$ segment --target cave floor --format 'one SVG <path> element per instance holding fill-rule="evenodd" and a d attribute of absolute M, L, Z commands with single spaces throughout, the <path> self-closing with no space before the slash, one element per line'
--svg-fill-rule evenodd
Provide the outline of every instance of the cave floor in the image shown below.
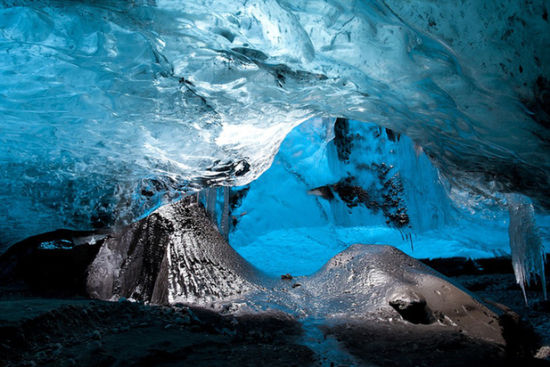
<path fill-rule="evenodd" d="M 151 306 L 127 301 L 108 302 L 79 298 L 50 298 L 33 296 L 14 288 L 0 290 L 0 366 L 281 366 L 449 366 L 525 365 L 550 365 L 550 303 L 543 301 L 535 288 L 528 290 L 530 306 L 526 307 L 519 289 L 512 274 L 500 273 L 472 275 L 458 271 L 451 278 L 483 299 L 507 306 L 532 324 L 540 339 L 534 342 L 540 358 L 526 361 L 506 359 L 504 348 L 472 339 L 463 334 L 453 333 L 438 325 L 411 325 L 400 319 L 391 324 L 363 324 L 359 322 L 329 326 L 297 321 L 282 312 L 235 316 L 218 314 L 208 310 L 177 305 L 172 307 Z"/>

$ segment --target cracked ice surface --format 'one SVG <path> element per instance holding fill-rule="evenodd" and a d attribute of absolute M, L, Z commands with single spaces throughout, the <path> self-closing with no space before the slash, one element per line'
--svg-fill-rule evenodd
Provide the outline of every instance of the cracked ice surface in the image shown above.
<path fill-rule="evenodd" d="M 522 98 L 530 95 L 517 90 L 516 80 L 479 67 L 461 44 L 453 50 L 448 34 L 429 33 L 409 26 L 405 15 L 417 2 L 391 9 L 381 2 L 308 1 L 297 4 L 287 1 L 102 1 L 85 3 L 49 1 L 0 1 L 0 199 L 4 207 L 0 228 L 3 246 L 29 235 L 61 227 L 84 228 L 131 221 L 178 195 L 178 190 L 218 184 L 244 185 L 268 168 L 283 138 L 294 126 L 313 116 L 338 116 L 379 124 L 410 136 L 431 157 L 444 174 L 459 182 L 489 183 L 490 190 L 517 189 L 548 205 L 544 192 L 549 186 L 548 131 L 540 120 L 536 123 Z M 501 44 L 488 43 L 484 53 L 497 56 L 504 52 Z M 505 21 L 490 28 L 479 25 L 475 32 L 490 32 L 496 27 L 507 28 Z M 525 64 L 526 75 L 536 75 L 540 64 Z M 548 31 L 548 22 L 527 18 L 540 29 Z M 546 54 L 537 54 L 541 65 L 547 65 Z M 534 35 L 525 33 L 526 45 Z M 550 32 L 540 32 L 543 42 Z M 469 17 L 456 19 L 466 23 Z M 525 46 L 525 52 L 536 52 Z"/>

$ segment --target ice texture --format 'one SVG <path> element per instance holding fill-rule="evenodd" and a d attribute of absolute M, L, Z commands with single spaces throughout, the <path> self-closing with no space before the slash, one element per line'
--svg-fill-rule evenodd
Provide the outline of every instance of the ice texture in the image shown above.
<path fill-rule="evenodd" d="M 516 279 L 522 290 L 526 304 L 527 300 L 525 289 L 532 281 L 538 281 L 542 287 L 544 300 L 547 296 L 545 272 L 545 254 L 544 247 L 541 240 L 535 219 L 533 206 L 530 200 L 524 196 L 517 194 L 508 194 L 507 198 L 510 216 L 509 229 L 510 244 L 512 257 L 512 262 Z"/>
<path fill-rule="evenodd" d="M 410 137 L 452 182 L 492 190 L 517 190 L 548 207 L 549 172 L 547 114 L 548 67 L 549 22 L 544 17 L 545 1 L 507 2 L 503 11 L 498 0 L 479 2 L 456 12 L 458 6 L 446 2 L 436 20 L 437 26 L 426 30 L 419 20 L 429 1 L 346 1 L 324 0 L 297 2 L 281 0 L 225 1 L 200 0 L 191 2 L 159 0 L 77 2 L 8 0 L 0 1 L 0 199 L 3 215 L 0 225 L 2 247 L 30 235 L 62 227 L 83 229 L 125 223 L 146 215 L 161 204 L 180 197 L 182 191 L 216 185 L 244 185 L 268 169 L 283 139 L 291 129 L 312 116 L 333 116 L 375 123 Z M 498 60 L 511 58 L 522 62 L 502 61 L 509 72 L 492 67 Z M 482 40 L 471 47 L 469 40 L 478 37 Z"/>
<path fill-rule="evenodd" d="M 510 255 L 509 236 L 509 212 L 505 196 L 496 194 L 491 198 L 453 186 L 439 174 L 424 152 L 407 137 L 372 124 L 350 120 L 336 125 L 335 119 L 319 118 L 309 120 L 295 128 L 282 143 L 271 167 L 258 179 L 246 186 L 231 188 L 231 229 L 229 241 L 243 257 L 269 274 L 284 274 L 307 275 L 316 271 L 333 256 L 354 243 L 389 244 L 416 258 L 463 257 L 474 259 Z M 550 217 L 538 213 L 536 217 L 542 243 L 550 250 Z M 352 183 L 367 200 L 349 200 L 352 194 L 337 191 L 342 182 L 352 177 Z M 394 217 L 396 207 L 409 222 L 401 226 L 400 216 Z M 222 209 L 222 191 L 218 195 L 218 211 Z M 399 186 L 401 190 L 392 189 L 391 185 Z"/>
<path fill-rule="evenodd" d="M 351 120 L 346 122 L 346 134 L 336 123 L 334 119 L 318 119 L 310 120 L 295 128 L 284 141 L 270 168 L 258 179 L 249 185 L 250 189 L 232 215 L 238 217 L 239 242 L 248 243 L 251 239 L 271 230 L 293 227 L 336 226 L 389 226 L 407 233 L 413 228 L 417 231 L 433 229 L 446 224 L 454 224 L 451 202 L 437 171 L 424 153 L 415 152 L 415 146 L 409 138 L 371 124 Z"/>

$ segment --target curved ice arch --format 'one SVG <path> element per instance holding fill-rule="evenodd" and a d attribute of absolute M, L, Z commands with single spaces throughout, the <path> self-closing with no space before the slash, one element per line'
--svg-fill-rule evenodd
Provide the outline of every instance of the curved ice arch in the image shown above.
<path fill-rule="evenodd" d="M 462 183 L 480 177 L 497 184 L 496 189 L 513 187 L 535 197 L 548 188 L 548 131 L 534 121 L 506 81 L 493 82 L 493 75 L 472 72 L 463 58 L 442 42 L 408 26 L 381 1 L 309 1 L 297 4 L 287 1 L 148 1 L 71 3 L 51 1 L 4 1 L 0 6 L 1 123 L 0 128 L 0 200 L 4 203 L 6 216 L 1 225 L 5 243 L 56 227 L 88 227 L 132 220 L 189 187 L 222 184 L 244 184 L 260 175 L 269 165 L 283 138 L 294 126 L 314 115 L 329 115 L 373 122 L 408 135 L 428 153 L 444 173 Z"/>

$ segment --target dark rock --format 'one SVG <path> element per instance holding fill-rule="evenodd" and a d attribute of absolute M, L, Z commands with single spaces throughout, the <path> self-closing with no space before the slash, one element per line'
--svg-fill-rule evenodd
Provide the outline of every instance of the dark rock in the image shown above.
<path fill-rule="evenodd" d="M 24 289 L 28 289 L 35 294 L 53 296 L 86 295 L 86 273 L 88 267 L 95 257 L 105 236 L 94 232 L 86 231 L 57 230 L 28 238 L 10 247 L 5 253 L 0 256 L 0 285 L 9 286 L 20 284 Z"/>
<path fill-rule="evenodd" d="M 425 299 L 416 293 L 408 292 L 409 293 L 394 294 L 388 303 L 403 317 L 403 319 L 415 324 L 429 324 L 435 321 L 431 312 L 427 306 Z"/>
<path fill-rule="evenodd" d="M 349 162 L 350 157 L 353 144 L 353 136 L 350 132 L 348 119 L 342 118 L 337 118 L 334 125 L 334 144 L 336 145 L 337 155 L 339 160 L 346 163 Z"/>
<path fill-rule="evenodd" d="M 543 301 L 536 302 L 533 306 L 534 309 L 540 312 L 550 313 L 550 301 L 548 300 L 541 300 Z"/>
<path fill-rule="evenodd" d="M 400 134 L 393 131 L 393 130 L 386 128 L 385 127 L 385 131 L 387 136 L 390 141 L 395 142 L 400 140 Z"/>
<path fill-rule="evenodd" d="M 452 277 L 456 276 L 471 275 L 496 274 L 514 274 L 511 259 L 510 257 L 505 256 L 503 257 L 498 257 L 472 260 L 467 258 L 460 257 L 427 259 L 420 259 L 421 262 L 431 267 L 446 276 Z M 550 263 L 550 254 L 546 254 L 546 263 Z M 550 275 L 550 268 L 546 268 L 546 274 Z"/>
<path fill-rule="evenodd" d="M 101 339 L 101 335 L 100 331 L 96 330 L 94 330 L 91 335 L 92 339 L 96 340 L 100 340 Z"/>
<path fill-rule="evenodd" d="M 506 351 L 510 358 L 528 358 L 533 356 L 540 347 L 540 337 L 534 332 L 533 327 L 516 313 L 509 311 L 499 317 L 499 324 L 501 325 L 503 332 L 503 336 L 506 342 Z"/>
<path fill-rule="evenodd" d="M 135 223 L 115 234 L 105 241 L 89 269 L 87 288 L 92 297 L 107 300 L 123 297 L 158 304 L 165 304 L 181 302 L 202 303 L 209 303 L 235 295 L 241 295 L 255 288 L 258 275 L 252 267 L 229 246 L 208 218 L 204 208 L 196 202 L 195 196 L 188 196 L 177 203 L 162 207 L 146 218 Z"/>
<path fill-rule="evenodd" d="M 239 189 L 231 188 L 229 195 L 229 208 L 228 215 L 231 219 L 230 226 L 233 230 L 237 225 L 240 217 L 232 215 L 233 211 L 241 205 L 242 201 L 247 195 L 250 188 L 248 185 L 243 188 Z"/>
<path fill-rule="evenodd" d="M 411 328 L 401 324 L 393 324 L 390 328 L 382 323 L 373 322 L 368 324 L 352 323 L 346 326 L 342 325 L 329 326 L 324 328 L 325 334 L 336 337 L 343 345 L 357 360 L 357 365 L 365 365 L 411 367 L 421 366 L 458 367 L 468 366 L 475 367 L 506 365 L 507 359 L 502 346 L 479 339 L 473 339 L 459 332 L 436 324 L 418 326 Z"/>
<path fill-rule="evenodd" d="M 398 228 L 402 228 L 408 225 L 410 221 L 403 196 L 403 186 L 399 174 L 391 175 L 391 167 L 383 164 L 374 164 L 362 168 L 371 170 L 375 173 L 378 179 L 378 184 L 368 188 L 368 190 L 357 184 L 355 177 L 351 176 L 345 177 L 335 184 L 318 187 L 308 191 L 309 194 L 316 195 L 328 200 L 334 200 L 334 192 L 350 209 L 362 205 L 371 210 L 375 213 L 381 210 L 387 219 L 386 223 Z"/>
<path fill-rule="evenodd" d="M 334 199 L 334 195 L 331 188 L 332 185 L 324 185 L 326 186 L 322 186 L 314 188 L 310 190 L 308 190 L 308 194 L 318 196 L 330 201 Z"/>

